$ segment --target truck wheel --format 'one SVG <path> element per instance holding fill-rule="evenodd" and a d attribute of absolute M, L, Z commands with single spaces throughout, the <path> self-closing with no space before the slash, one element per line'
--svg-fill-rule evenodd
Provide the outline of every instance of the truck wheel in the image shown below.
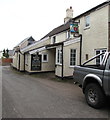
<path fill-rule="evenodd" d="M 98 108 L 96 109 L 103 107 L 105 103 L 105 96 L 102 90 L 99 85 L 98 85 L 94 83 L 91 83 L 87 85 L 85 89 L 85 97 L 88 104 L 90 106 L 94 108 Z"/>

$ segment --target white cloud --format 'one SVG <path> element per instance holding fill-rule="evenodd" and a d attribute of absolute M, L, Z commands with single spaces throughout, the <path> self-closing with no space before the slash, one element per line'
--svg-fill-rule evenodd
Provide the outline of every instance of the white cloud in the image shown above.
<path fill-rule="evenodd" d="M 106 0 L 38 0 L 0 0 L 0 17 L 1 15 L 0 22 L 0 40 L 2 44 L 0 44 L 0 50 L 4 50 L 2 49 L 7 48 L 11 49 L 20 42 L 27 37 L 31 36 L 31 35 L 36 39 L 34 40 L 38 40 L 44 36 L 54 28 L 62 24 L 63 24 L 64 18 L 66 15 L 66 9 L 71 6 L 73 7 L 74 11 L 74 16 L 78 15 L 101 3 L 105 1 Z"/>

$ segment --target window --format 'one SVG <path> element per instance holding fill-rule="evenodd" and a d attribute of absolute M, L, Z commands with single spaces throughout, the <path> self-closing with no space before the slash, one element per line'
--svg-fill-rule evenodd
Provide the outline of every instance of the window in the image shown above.
<path fill-rule="evenodd" d="M 96 64 L 100 64 L 103 58 L 103 55 L 96 58 Z M 103 50 L 96 50 L 96 55 L 106 52 L 106 49 L 101 49 Z"/>
<path fill-rule="evenodd" d="M 48 62 L 48 55 L 47 54 L 43 54 L 42 61 L 44 62 Z"/>
<path fill-rule="evenodd" d="M 70 37 L 70 31 L 67 31 L 67 39 L 71 38 Z"/>
<path fill-rule="evenodd" d="M 101 64 L 100 63 L 96 63 L 97 60 L 101 60 L 100 58 L 103 58 L 104 54 L 104 52 L 101 54 L 99 54 L 93 57 L 84 63 L 83 64 L 84 67 L 90 68 L 103 70 L 105 67 Z M 98 51 L 98 53 L 99 53 L 99 52 Z M 99 61 L 99 62 L 100 62 L 101 61 Z"/>
<path fill-rule="evenodd" d="M 89 15 L 85 17 L 85 27 L 89 27 L 90 25 L 90 16 Z"/>
<path fill-rule="evenodd" d="M 62 65 L 60 64 L 62 64 L 62 50 L 61 49 L 57 49 L 56 56 L 56 64 Z"/>
<path fill-rule="evenodd" d="M 56 36 L 53 36 L 52 39 L 51 43 L 52 41 L 52 44 L 56 43 Z"/>
<path fill-rule="evenodd" d="M 70 49 L 70 66 L 72 66 L 76 65 L 76 49 Z"/>

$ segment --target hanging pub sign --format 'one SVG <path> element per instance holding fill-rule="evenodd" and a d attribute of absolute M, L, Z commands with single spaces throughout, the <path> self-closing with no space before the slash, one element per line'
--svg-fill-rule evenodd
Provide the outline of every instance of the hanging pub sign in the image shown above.
<path fill-rule="evenodd" d="M 76 21 L 75 23 L 71 23 L 70 26 L 70 32 L 73 33 L 78 33 L 79 31 L 78 27 L 78 23 Z"/>

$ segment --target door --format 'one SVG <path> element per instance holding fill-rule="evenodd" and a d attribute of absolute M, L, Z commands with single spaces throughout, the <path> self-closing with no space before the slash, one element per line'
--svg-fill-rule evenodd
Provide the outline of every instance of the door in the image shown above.
<path fill-rule="evenodd" d="M 37 55 L 39 54 L 35 55 L 32 55 L 31 58 L 31 70 L 36 71 L 37 70 L 41 70 L 41 64 L 42 60 L 41 62 L 42 58 L 41 60 L 41 55 Z"/>

